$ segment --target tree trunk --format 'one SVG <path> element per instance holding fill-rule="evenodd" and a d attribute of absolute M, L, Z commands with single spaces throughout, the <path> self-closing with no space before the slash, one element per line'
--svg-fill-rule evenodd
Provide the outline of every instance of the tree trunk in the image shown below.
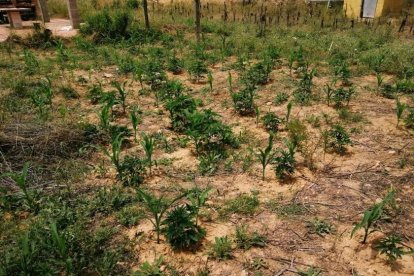
<path fill-rule="evenodd" d="M 75 29 L 79 29 L 80 25 L 80 17 L 77 5 L 77 0 L 67 0 L 67 5 L 70 19 L 72 27 Z"/>
<path fill-rule="evenodd" d="M 148 4 L 147 0 L 143 0 L 143 8 L 144 12 L 145 24 L 146 29 L 149 29 L 150 27 L 148 12 Z"/>
<path fill-rule="evenodd" d="M 196 38 L 197 42 L 200 42 L 201 38 L 201 0 L 194 0 L 195 10 L 195 26 Z"/>

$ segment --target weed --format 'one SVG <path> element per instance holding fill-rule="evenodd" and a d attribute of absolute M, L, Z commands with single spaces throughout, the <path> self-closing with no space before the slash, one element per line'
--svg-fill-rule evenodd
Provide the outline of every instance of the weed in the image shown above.
<path fill-rule="evenodd" d="M 267 238 L 261 235 L 256 232 L 250 232 L 247 225 L 237 225 L 236 227 L 235 238 L 235 242 L 237 247 L 243 249 L 243 250 L 247 250 L 253 247 L 265 247 L 267 242 Z"/>
<path fill-rule="evenodd" d="M 300 270 L 296 273 L 300 276 L 321 276 L 323 271 L 318 268 L 314 267 L 311 267 L 306 270 L 302 271 L 303 270 Z"/>
<path fill-rule="evenodd" d="M 285 92 L 282 92 L 278 93 L 273 101 L 274 104 L 277 105 L 281 105 L 288 101 L 289 99 L 289 94 Z"/>
<path fill-rule="evenodd" d="M 357 224 L 354 227 L 351 234 L 351 238 L 359 229 L 363 228 L 365 233 L 364 232 L 364 237 L 362 243 L 366 243 L 369 234 L 370 234 L 376 230 L 372 228 L 374 227 L 376 222 L 381 219 L 382 215 L 383 215 L 384 207 L 393 200 L 395 195 L 395 191 L 391 190 L 383 199 L 381 202 L 375 204 L 370 208 L 364 212 L 364 215 L 361 221 Z"/>
<path fill-rule="evenodd" d="M 210 191 L 211 193 L 211 188 L 200 189 L 199 187 L 195 187 L 195 188 L 188 190 L 187 197 L 191 204 L 186 206 L 188 207 L 195 216 L 195 222 L 197 226 L 198 224 L 198 218 L 200 209 L 204 206 L 208 198 Z"/>
<path fill-rule="evenodd" d="M 222 156 L 218 153 L 214 151 L 210 151 L 203 154 L 199 156 L 199 169 L 201 174 L 204 175 L 212 175 L 217 171 L 219 163 L 222 158 Z"/>
<path fill-rule="evenodd" d="M 253 215 L 256 211 L 259 206 L 260 203 L 256 193 L 252 193 L 251 195 L 247 194 L 243 194 L 233 199 L 226 201 L 221 212 L 223 216 L 234 213 L 244 215 Z"/>
<path fill-rule="evenodd" d="M 139 269 L 132 274 L 135 276 L 161 276 L 165 275 L 161 268 L 161 267 L 164 262 L 163 258 L 161 257 L 157 258 L 152 264 L 147 261 L 140 265 Z"/>
<path fill-rule="evenodd" d="M 397 129 L 399 125 L 399 124 L 403 114 L 407 107 L 407 105 L 403 103 L 401 103 L 399 99 L 397 99 L 396 103 L 396 107 L 397 123 Z"/>
<path fill-rule="evenodd" d="M 116 215 L 116 216 L 118 220 L 123 226 L 127 227 L 131 227 L 137 225 L 140 221 L 146 217 L 145 213 L 140 209 L 134 206 L 129 206 L 122 208 Z"/>
<path fill-rule="evenodd" d="M 115 88 L 118 93 L 118 102 L 121 104 L 124 115 L 126 111 L 126 99 L 128 92 L 127 94 L 126 87 L 127 81 L 125 81 L 122 85 L 118 82 L 114 81 L 116 82 L 112 82 L 112 86 Z"/>
<path fill-rule="evenodd" d="M 289 121 L 293 105 L 293 102 L 289 102 L 287 105 L 287 111 L 285 119 L 286 124 L 290 122 Z"/>
<path fill-rule="evenodd" d="M 348 89 L 341 87 L 342 88 L 334 89 L 333 88 L 332 95 L 335 105 L 336 108 L 341 107 L 345 104 L 343 103 L 346 102 L 346 105 L 349 106 L 350 101 L 352 97 L 355 93 L 355 89 L 352 87 L 348 88 Z M 329 106 L 329 101 L 328 104 Z"/>
<path fill-rule="evenodd" d="M 214 91 L 213 90 L 213 76 L 210 70 L 207 75 L 208 85 L 209 83 L 210 92 Z"/>
<path fill-rule="evenodd" d="M 215 237 L 215 242 L 213 243 L 211 248 L 209 252 L 209 256 L 219 261 L 223 260 L 227 260 L 231 258 L 232 258 L 232 244 L 230 240 L 227 236 L 223 236 L 225 237 Z"/>
<path fill-rule="evenodd" d="M 322 237 L 325 235 L 326 235 L 330 234 L 334 232 L 334 229 L 332 225 L 328 222 L 324 220 L 321 220 L 317 218 L 315 218 L 307 223 L 307 227 L 309 228 L 310 232 L 318 235 Z"/>
<path fill-rule="evenodd" d="M 316 73 L 315 69 L 313 69 L 309 71 L 307 70 L 303 72 L 302 77 L 298 84 L 298 88 L 294 91 L 293 95 L 296 102 L 302 105 L 306 105 L 309 104 L 313 97 L 312 93 L 313 79 L 316 74 Z"/>
<path fill-rule="evenodd" d="M 23 54 L 25 65 L 25 73 L 28 75 L 33 75 L 38 72 L 39 68 L 39 64 L 40 65 L 38 60 L 32 51 L 28 50 L 29 49 L 24 49 Z"/>
<path fill-rule="evenodd" d="M 173 73 L 174 74 L 178 74 L 182 73 L 184 66 L 184 62 L 178 58 L 177 57 L 175 51 L 174 51 L 172 55 L 168 58 L 167 63 L 167 70 Z"/>
<path fill-rule="evenodd" d="M 147 160 L 144 160 L 138 157 L 126 155 L 120 164 L 120 172 L 118 177 L 122 182 L 124 186 L 138 186 L 144 182 L 144 176 L 146 169 L 147 164 Z"/>

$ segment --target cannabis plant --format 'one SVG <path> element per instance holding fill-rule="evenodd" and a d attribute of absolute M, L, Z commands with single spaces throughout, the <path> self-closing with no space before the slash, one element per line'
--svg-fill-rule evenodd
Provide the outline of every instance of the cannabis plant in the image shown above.
<path fill-rule="evenodd" d="M 410 107 L 409 109 L 408 107 L 408 115 L 405 117 L 404 122 L 406 127 L 410 129 L 414 129 L 414 108 Z"/>
<path fill-rule="evenodd" d="M 194 223 L 194 214 L 190 212 L 186 206 L 178 206 L 168 213 L 166 219 L 161 223 L 166 226 L 163 228 L 163 232 L 167 240 L 171 245 L 174 249 L 183 250 L 195 250 L 200 244 L 202 239 L 205 237 L 206 233 L 204 229 Z"/>
<path fill-rule="evenodd" d="M 403 255 L 411 254 L 414 253 L 413 249 L 403 244 L 402 240 L 399 236 L 392 234 L 388 236 L 387 236 L 379 241 L 375 246 L 375 247 L 380 253 L 381 254 L 385 254 L 388 258 L 389 261 L 393 262 L 397 260 L 397 259 L 401 259 Z"/>
<path fill-rule="evenodd" d="M 356 232 L 361 229 L 365 230 L 364 231 L 364 235 L 362 243 L 366 243 L 369 234 L 375 232 L 374 226 L 381 218 L 383 214 L 384 208 L 385 206 L 391 202 L 394 198 L 395 194 L 395 190 L 391 190 L 385 197 L 382 201 L 373 205 L 372 207 L 365 211 L 362 219 L 359 223 L 355 225 L 351 233 L 351 237 L 353 237 Z"/>
<path fill-rule="evenodd" d="M 263 123 L 267 131 L 273 132 L 275 133 L 279 130 L 279 126 L 282 122 L 282 119 L 277 116 L 276 114 L 269 112 L 262 117 L 262 119 Z"/>
<path fill-rule="evenodd" d="M 274 134 L 271 132 L 269 136 L 268 143 L 267 147 L 264 149 L 259 149 L 259 151 L 256 155 L 260 162 L 262 166 L 262 179 L 264 182 L 265 178 L 265 170 L 267 166 L 268 165 L 273 161 L 275 153 L 273 150 L 273 144 Z"/>
<path fill-rule="evenodd" d="M 328 131 L 329 141 L 329 146 L 334 149 L 337 153 L 344 154 L 346 151 L 346 146 L 348 145 L 352 145 L 352 142 L 346 130 L 340 125 L 335 125 Z"/>
<path fill-rule="evenodd" d="M 160 236 L 161 232 L 162 220 L 165 214 L 170 207 L 179 200 L 183 198 L 187 194 L 182 194 L 171 200 L 165 199 L 164 196 L 156 197 L 138 188 L 137 193 L 140 199 L 141 199 L 148 210 L 151 213 L 152 217 L 150 220 L 154 227 L 157 234 L 157 243 L 161 242 L 160 241 Z"/>
<path fill-rule="evenodd" d="M 294 156 L 296 148 L 296 147 L 295 143 L 288 141 L 286 141 L 286 145 L 288 149 L 289 150 L 281 150 L 279 151 L 279 155 L 274 158 L 275 164 L 276 164 L 275 169 L 276 177 L 283 180 L 289 176 L 293 173 L 295 169 L 295 165 L 296 161 Z"/>
<path fill-rule="evenodd" d="M 177 97 L 170 100 L 166 102 L 166 108 L 170 114 L 172 129 L 179 132 L 183 132 L 187 129 L 189 125 L 189 121 L 187 113 L 191 113 L 195 111 L 197 106 L 195 101 L 192 97 L 185 95 L 181 95 Z"/>
<path fill-rule="evenodd" d="M 254 86 L 246 86 L 246 87 L 238 92 L 235 92 L 231 94 L 235 110 L 241 115 L 244 116 L 251 115 L 255 113 L 255 109 L 254 98 L 256 94 L 256 90 Z"/>

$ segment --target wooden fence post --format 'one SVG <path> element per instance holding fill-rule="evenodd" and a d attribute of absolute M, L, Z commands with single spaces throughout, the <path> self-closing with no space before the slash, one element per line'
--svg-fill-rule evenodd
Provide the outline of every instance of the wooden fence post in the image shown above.
<path fill-rule="evenodd" d="M 72 27 L 75 29 L 79 29 L 80 25 L 80 17 L 77 5 L 77 0 L 67 0 L 67 3 L 68 11 Z"/>

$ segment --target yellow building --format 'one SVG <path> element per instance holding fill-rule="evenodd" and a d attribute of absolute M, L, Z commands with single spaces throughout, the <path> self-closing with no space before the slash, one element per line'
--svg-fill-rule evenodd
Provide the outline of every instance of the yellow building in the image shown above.
<path fill-rule="evenodd" d="M 407 0 L 344 0 L 344 9 L 347 17 L 354 18 L 371 18 L 383 16 L 393 14 L 400 14 L 403 9 L 407 4 Z"/>

